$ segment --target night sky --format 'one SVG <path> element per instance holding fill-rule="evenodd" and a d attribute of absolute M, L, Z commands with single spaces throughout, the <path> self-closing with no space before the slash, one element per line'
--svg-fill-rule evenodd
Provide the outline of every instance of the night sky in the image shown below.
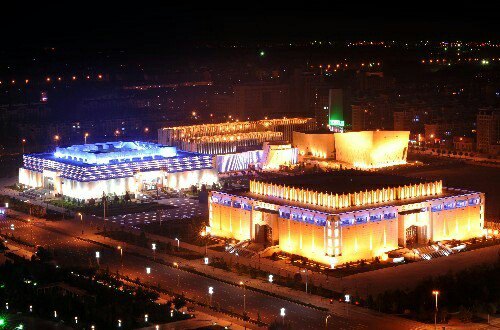
<path fill-rule="evenodd" d="M 251 2 L 242 2 L 249 7 L 215 7 L 199 6 L 193 2 L 192 8 L 164 5 L 155 5 L 139 2 L 122 2 L 118 5 L 104 5 L 100 3 L 84 2 L 76 7 L 68 2 L 64 4 L 50 4 L 44 1 L 29 5 L 21 2 L 9 11 L 10 15 L 4 15 L 4 48 L 61 46 L 75 48 L 116 48 L 165 47 L 200 44 L 208 42 L 223 42 L 292 41 L 317 39 L 342 40 L 377 39 L 416 40 L 428 39 L 433 40 L 467 39 L 496 40 L 500 34 L 500 23 L 497 19 L 497 10 L 494 5 L 475 2 L 469 5 L 429 2 L 411 6 L 404 1 L 398 6 L 380 5 L 378 1 L 368 6 L 358 2 L 350 6 L 333 1 L 327 6 L 308 3 L 306 8 L 284 3 L 264 6 Z"/>

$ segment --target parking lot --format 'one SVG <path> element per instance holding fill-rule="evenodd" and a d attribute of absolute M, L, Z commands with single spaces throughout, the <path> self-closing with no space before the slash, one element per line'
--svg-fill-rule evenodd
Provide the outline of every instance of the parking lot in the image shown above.
<path fill-rule="evenodd" d="M 157 211 L 118 215 L 106 217 L 106 221 L 111 221 L 112 223 L 134 228 L 139 230 L 141 225 L 146 224 L 163 221 L 177 220 L 182 219 L 187 219 L 195 217 L 208 217 L 208 206 L 205 204 L 200 204 L 197 200 L 184 197 L 178 198 L 161 199 L 156 202 L 174 207 L 170 209 L 165 209 Z M 91 217 L 97 220 L 102 220 L 102 216 L 98 216 L 92 215 Z"/>

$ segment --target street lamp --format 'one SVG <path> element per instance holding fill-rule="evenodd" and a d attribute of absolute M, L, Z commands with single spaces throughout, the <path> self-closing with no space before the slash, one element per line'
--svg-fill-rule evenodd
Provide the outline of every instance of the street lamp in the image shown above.
<path fill-rule="evenodd" d="M 54 140 L 56 144 L 57 147 L 60 139 L 60 136 L 56 134 L 54 137 Z"/>
<path fill-rule="evenodd" d="M 24 137 L 21 142 L 22 142 L 22 154 L 26 153 L 25 152 L 25 148 L 26 140 Z"/>
<path fill-rule="evenodd" d="M 96 251 L 95 256 L 96 256 L 96 260 L 98 265 L 98 267 L 100 267 L 99 260 L 100 256 L 100 252 L 98 251 Z"/>
<path fill-rule="evenodd" d="M 180 275 L 179 271 L 177 273 L 177 286 L 180 286 Z M 177 262 L 173 262 L 173 264 L 177 269 L 178 270 L 179 270 L 179 265 Z"/>
<path fill-rule="evenodd" d="M 148 321 L 148 314 L 145 314 L 144 317 L 144 322 L 147 323 Z"/>
<path fill-rule="evenodd" d="M 177 248 L 178 252 L 180 248 L 180 240 L 177 238 L 175 238 L 175 241 L 177 241 L 177 246 L 178 250 Z"/>
<path fill-rule="evenodd" d="M 284 307 L 280 309 L 280 315 L 282 316 L 283 322 L 283 326 L 285 323 L 285 309 Z"/>
<path fill-rule="evenodd" d="M 305 273 L 306 278 L 306 282 L 305 291 L 307 295 L 308 292 L 308 271 L 307 269 L 303 269 L 302 272 Z"/>
<path fill-rule="evenodd" d="M 273 283 L 273 275 L 271 274 L 269 274 L 268 279 L 269 283 L 273 284 L 271 283 Z"/>
<path fill-rule="evenodd" d="M 87 138 L 89 135 L 88 131 L 87 133 L 86 131 L 84 134 L 84 144 L 87 144 Z"/>
<path fill-rule="evenodd" d="M 437 320 L 438 304 L 438 296 L 440 292 L 438 290 L 434 290 L 433 289 L 432 294 L 435 295 L 435 330 L 437 329 Z"/>
<path fill-rule="evenodd" d="M 156 247 L 156 243 L 152 243 L 152 247 L 154 260 L 155 260 L 155 255 Z"/>
<path fill-rule="evenodd" d="M 213 287 L 210 286 L 208 289 L 208 291 L 210 299 L 210 308 L 212 304 L 212 296 L 214 291 Z"/>
<path fill-rule="evenodd" d="M 81 231 L 82 235 L 84 234 L 83 223 L 83 216 L 81 212 L 79 212 L 78 215 L 80 216 L 81 224 Z"/>
<path fill-rule="evenodd" d="M 344 299 L 345 297 L 345 302 L 347 303 L 346 312 L 348 318 L 349 316 L 349 304 L 351 300 L 350 301 L 350 297 L 351 299 L 350 294 L 345 294 Z"/>
<path fill-rule="evenodd" d="M 123 273 L 123 248 L 120 246 L 116 247 L 120 250 L 120 253 L 121 267 Z"/>
<path fill-rule="evenodd" d="M 328 328 L 328 320 L 331 316 L 332 315 L 328 314 L 325 319 L 325 328 Z"/>
<path fill-rule="evenodd" d="M 243 315 L 246 316 L 246 282 L 241 281 L 238 283 L 242 286 L 243 290 L 243 308 L 244 310 Z"/>
<path fill-rule="evenodd" d="M 151 268 L 150 267 L 146 267 L 146 273 L 149 275 L 151 272 Z"/>

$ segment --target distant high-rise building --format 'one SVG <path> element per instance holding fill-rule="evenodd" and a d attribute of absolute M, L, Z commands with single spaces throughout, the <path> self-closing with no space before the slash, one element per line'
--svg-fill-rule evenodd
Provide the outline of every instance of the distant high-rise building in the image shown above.
<path fill-rule="evenodd" d="M 477 150 L 480 152 L 497 155 L 500 151 L 500 111 L 496 110 L 481 110 L 477 116 Z"/>
<path fill-rule="evenodd" d="M 336 132 L 343 132 L 345 124 L 344 117 L 344 94 L 342 89 L 329 89 L 329 119 L 328 123 L 330 127 L 330 129 Z"/>
<path fill-rule="evenodd" d="M 413 116 L 412 112 L 406 111 L 396 111 L 393 113 L 394 125 L 394 130 L 398 130 L 397 131 L 401 130 L 410 131 L 412 127 L 412 121 L 414 116 Z"/>
<path fill-rule="evenodd" d="M 353 105 L 351 106 L 352 114 L 352 130 L 354 131 L 358 131 L 367 130 L 367 119 L 369 110 L 365 107 L 360 105 Z"/>
<path fill-rule="evenodd" d="M 230 114 L 235 111 L 235 99 L 234 95 L 226 94 L 215 94 L 210 99 L 210 112 L 218 116 L 222 115 L 226 116 Z"/>
<path fill-rule="evenodd" d="M 261 118 L 268 116 L 287 115 L 290 109 L 289 90 L 289 85 L 285 84 L 261 83 L 253 83 L 249 84 L 243 84 L 234 86 L 235 107 L 235 113 L 231 115 L 241 120 L 249 118 Z"/>

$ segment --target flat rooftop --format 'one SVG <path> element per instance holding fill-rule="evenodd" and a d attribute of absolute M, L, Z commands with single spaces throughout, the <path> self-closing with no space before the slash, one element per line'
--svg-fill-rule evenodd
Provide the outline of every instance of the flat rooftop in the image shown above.
<path fill-rule="evenodd" d="M 292 201 L 270 196 L 265 196 L 247 192 L 241 193 L 236 193 L 236 195 L 243 196 L 268 203 L 283 206 L 292 206 L 304 209 L 314 210 L 331 214 L 341 214 L 341 213 L 357 211 L 371 209 L 388 206 L 396 206 L 416 203 L 459 195 L 475 193 L 471 191 L 447 189 L 443 187 L 443 193 L 438 195 L 430 196 L 425 196 L 414 198 L 390 201 L 388 202 L 376 203 L 354 206 L 339 208 L 332 208 Z"/>
<path fill-rule="evenodd" d="M 411 178 L 374 172 L 351 170 L 344 170 L 325 173 L 310 174 L 278 177 L 264 180 L 256 180 L 258 181 L 306 189 L 319 192 L 330 193 L 352 193 L 367 190 L 374 190 L 383 188 L 392 187 L 429 182 L 433 181 L 416 178 Z"/>

